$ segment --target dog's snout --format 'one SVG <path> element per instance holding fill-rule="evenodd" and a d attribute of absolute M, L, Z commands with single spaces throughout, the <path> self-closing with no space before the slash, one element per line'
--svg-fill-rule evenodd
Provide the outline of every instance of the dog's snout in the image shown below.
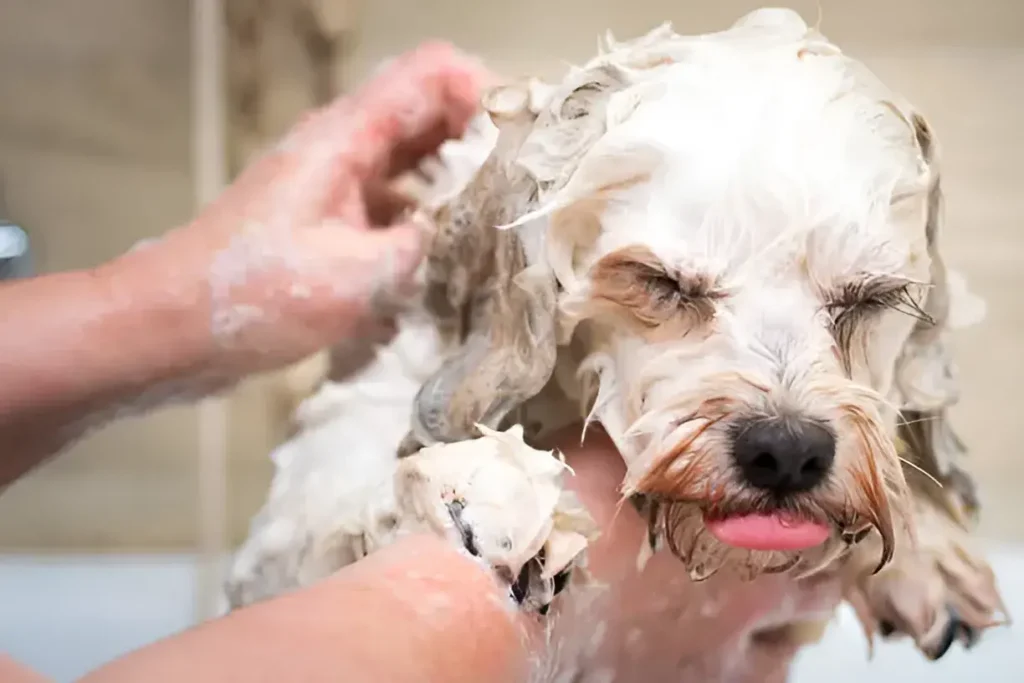
<path fill-rule="evenodd" d="M 743 478 L 751 486 L 777 494 L 796 493 L 812 489 L 824 480 L 833 464 L 836 446 L 834 434 L 825 426 L 811 420 L 761 418 L 741 423 L 734 435 L 733 456 Z"/>

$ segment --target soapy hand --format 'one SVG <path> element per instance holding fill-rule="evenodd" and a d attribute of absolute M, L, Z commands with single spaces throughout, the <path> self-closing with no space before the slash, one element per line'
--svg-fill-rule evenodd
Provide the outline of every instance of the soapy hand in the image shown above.
<path fill-rule="evenodd" d="M 252 165 L 190 225 L 168 238 L 187 244 L 184 252 L 195 255 L 189 265 L 205 271 L 212 335 L 224 358 L 239 374 L 277 367 L 361 334 L 387 316 L 386 303 L 397 301 L 420 259 L 425 234 L 403 213 L 408 203 L 387 185 L 397 174 L 410 169 L 447 139 L 461 135 L 476 110 L 487 75 L 481 66 L 446 44 L 428 44 L 389 63 L 359 91 L 307 116 L 275 147 Z"/>

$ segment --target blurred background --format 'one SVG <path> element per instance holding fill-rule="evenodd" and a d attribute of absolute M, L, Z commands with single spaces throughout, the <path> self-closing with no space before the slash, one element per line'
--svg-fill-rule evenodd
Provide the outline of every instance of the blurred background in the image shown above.
<path fill-rule="evenodd" d="M 493 68 L 507 74 L 559 74 L 566 64 L 591 57 L 598 36 L 611 27 L 618 38 L 630 38 L 668 19 L 684 34 L 720 30 L 762 3 L 740 0 L 193 0 L 0 0 L 0 223 L 16 224 L 28 238 L 36 273 L 93 266 L 190 218 L 197 206 L 305 109 L 353 87 L 378 63 L 429 38 L 444 38 L 485 57 Z M 256 378 L 219 403 L 169 409 L 104 428 L 0 495 L 0 649 L 58 679 L 69 681 L 108 658 L 184 627 L 217 611 L 218 567 L 214 561 L 245 537 L 249 518 L 264 499 L 272 468 L 266 454 L 285 434 L 289 403 L 279 375 Z M 982 535 L 990 545 L 1012 611 L 1024 612 L 1024 463 L 1014 431 L 1024 370 L 1015 355 L 1024 329 L 1024 246 L 1019 217 L 1024 211 L 1024 133 L 1024 2 L 1017 0 L 825 0 L 777 3 L 800 11 L 810 24 L 821 14 L 823 32 L 914 102 L 929 118 L 943 146 L 947 199 L 946 258 L 988 302 L 987 319 L 955 338 L 964 394 L 955 422 L 972 451 L 970 464 L 984 497 Z M 1024 681 L 1024 639 L 1011 629 L 992 634 L 969 658 L 958 652 L 932 666 L 907 647 L 886 644 L 867 665 L 865 642 L 845 612 L 824 643 L 801 659 L 795 679 L 813 681 L 829 666 L 828 680 L 963 680 L 968 676 L 991 682 Z"/>

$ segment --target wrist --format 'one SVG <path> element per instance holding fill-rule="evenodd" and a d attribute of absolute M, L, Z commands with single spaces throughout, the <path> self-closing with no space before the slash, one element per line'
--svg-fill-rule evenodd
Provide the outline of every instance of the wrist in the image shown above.
<path fill-rule="evenodd" d="M 296 315 L 293 306 L 325 293 L 312 291 L 302 298 L 292 294 L 295 273 L 275 262 L 274 250 L 261 243 L 262 235 L 253 236 L 251 245 L 244 237 L 223 238 L 214 226 L 195 223 L 169 233 L 153 243 L 137 248 L 98 268 L 98 277 L 105 285 L 115 320 L 123 316 L 130 329 L 124 331 L 136 356 L 131 360 L 136 376 L 150 386 L 201 390 L 204 394 L 228 386 L 250 374 L 282 365 L 306 355 L 295 351 L 306 345 L 312 353 L 317 347 L 306 342 L 312 337 L 302 316 Z M 270 256 L 254 257 L 269 250 Z"/>
<path fill-rule="evenodd" d="M 103 336 L 110 339 L 109 348 L 117 355 L 118 381 L 124 391 L 135 393 L 174 393 L 178 388 L 191 394 L 205 393 L 231 382 L 230 373 L 218 363 L 217 346 L 212 332 L 209 288 L 205 278 L 174 232 L 161 240 L 139 247 L 90 272 L 105 306 Z"/>

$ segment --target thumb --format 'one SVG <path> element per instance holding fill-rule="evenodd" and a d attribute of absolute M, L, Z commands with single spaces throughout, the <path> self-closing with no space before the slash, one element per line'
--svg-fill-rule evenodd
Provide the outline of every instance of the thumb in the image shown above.
<path fill-rule="evenodd" d="M 369 230 L 365 237 L 375 243 L 375 249 L 379 257 L 379 269 L 370 303 L 376 315 L 386 318 L 392 317 L 408 307 L 422 287 L 422 281 L 417 272 L 425 256 L 431 237 L 422 220 L 412 219 L 394 226 Z"/>

